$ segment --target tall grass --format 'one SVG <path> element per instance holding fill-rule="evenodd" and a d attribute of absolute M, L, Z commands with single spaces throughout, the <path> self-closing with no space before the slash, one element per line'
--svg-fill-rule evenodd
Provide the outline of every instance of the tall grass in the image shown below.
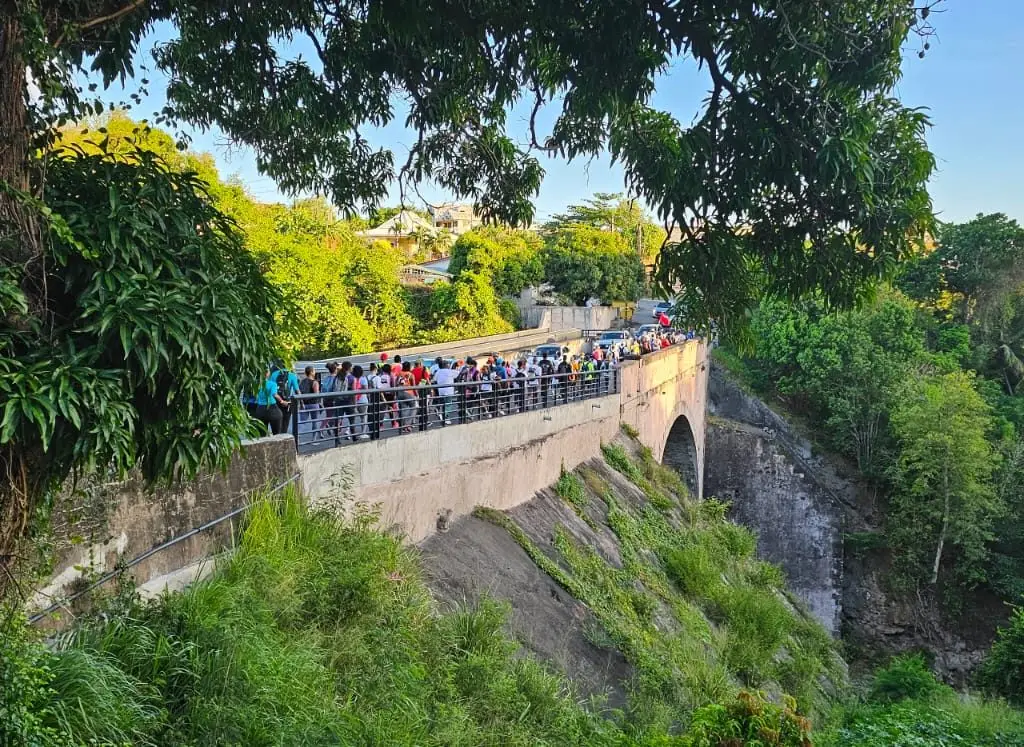
<path fill-rule="evenodd" d="M 48 717 L 60 744 L 198 745 L 506 745 L 621 744 L 621 733 L 613 723 L 583 708 L 564 681 L 533 661 L 516 655 L 518 646 L 503 634 L 505 610 L 492 603 L 446 615 L 436 615 L 412 557 L 396 540 L 373 530 L 365 520 L 346 525 L 324 514 L 312 514 L 291 494 L 279 506 L 266 502 L 254 506 L 237 552 L 208 580 L 152 605 L 136 604 L 115 620 L 84 625 L 66 640 L 52 661 L 57 707 Z"/>

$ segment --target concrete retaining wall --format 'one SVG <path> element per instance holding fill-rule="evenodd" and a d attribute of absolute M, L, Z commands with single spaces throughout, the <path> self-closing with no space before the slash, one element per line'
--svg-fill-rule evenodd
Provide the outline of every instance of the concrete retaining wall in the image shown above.
<path fill-rule="evenodd" d="M 61 498 L 52 524 L 56 561 L 48 583 L 32 598 L 29 609 L 41 609 L 85 586 L 90 579 L 114 569 L 119 560 L 129 561 L 158 545 L 246 504 L 254 490 L 286 480 L 297 472 L 294 441 L 285 435 L 249 443 L 225 473 L 207 473 L 194 481 L 171 488 L 147 490 L 141 479 L 85 484 Z M 230 544 L 237 522 L 229 520 L 149 557 L 129 571 L 144 593 L 159 593 L 169 585 L 173 588 L 190 582 L 201 569 L 195 561 L 213 555 Z"/>
<path fill-rule="evenodd" d="M 519 308 L 523 324 L 527 327 L 539 326 L 548 327 L 551 331 L 593 329 L 609 329 L 619 316 L 617 308 L 600 306 L 594 307 L 564 306 L 537 306 L 520 304 Z"/>

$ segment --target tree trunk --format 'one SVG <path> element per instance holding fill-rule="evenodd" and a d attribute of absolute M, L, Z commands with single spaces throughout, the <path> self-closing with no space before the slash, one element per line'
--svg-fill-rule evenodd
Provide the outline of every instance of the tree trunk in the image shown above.
<path fill-rule="evenodd" d="M 19 190 L 28 190 L 27 158 L 29 137 L 25 97 L 26 68 L 22 51 L 22 31 L 18 18 L 18 11 L 13 0 L 0 0 L 0 179 Z"/>
<path fill-rule="evenodd" d="M 14 0 L 0 0 L 0 183 L 19 192 L 29 192 L 32 186 L 29 154 L 31 138 L 26 101 L 26 67 L 23 49 L 23 30 L 19 21 L 19 13 Z M 39 221 L 35 211 L 9 190 L 0 189 L 0 261 L 4 267 L 21 268 L 21 285 L 28 298 L 31 311 L 37 315 L 45 312 L 45 281 L 42 259 L 43 244 Z"/>
<path fill-rule="evenodd" d="M 0 327 L 25 331 L 33 329 L 32 318 L 42 322 L 41 329 L 46 329 L 47 308 L 42 230 L 38 214 L 18 193 L 28 193 L 32 188 L 30 154 L 31 135 L 26 98 L 26 69 L 20 13 L 15 0 L 0 0 L 0 188 L 0 211 L 0 269 L 13 269 L 28 302 L 30 318 L 13 311 L 0 320 Z M 31 521 L 44 488 L 34 482 L 33 468 L 40 464 L 41 451 L 15 441 L 0 448 L 0 600 L 4 599 L 14 578 L 13 568 L 19 546 L 30 529 Z M 0 350 L 0 355 L 18 356 L 19 349 Z M 47 345 L 48 341 L 40 339 L 29 344 Z"/>
<path fill-rule="evenodd" d="M 934 585 L 937 583 L 941 560 L 949 524 L 950 514 L 950 499 L 948 479 L 948 467 L 943 467 L 943 518 L 937 547 L 933 565 L 932 575 L 930 583 Z"/>

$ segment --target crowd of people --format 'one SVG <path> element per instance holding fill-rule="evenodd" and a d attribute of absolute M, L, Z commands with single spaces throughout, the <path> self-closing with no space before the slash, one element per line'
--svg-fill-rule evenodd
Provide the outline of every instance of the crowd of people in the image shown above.
<path fill-rule="evenodd" d="M 404 360 L 399 354 L 390 359 L 386 352 L 366 368 L 348 361 L 327 363 L 326 373 L 308 365 L 302 376 L 282 365 L 268 367 L 256 396 L 247 401 L 251 414 L 274 434 L 295 433 L 300 444 L 366 440 L 383 431 L 410 432 L 421 423 L 441 425 L 489 418 L 609 393 L 613 386 L 613 371 L 621 360 L 640 356 L 686 340 L 689 335 L 673 330 L 657 330 L 584 354 L 572 355 L 567 347 L 555 355 L 523 356 L 513 360 L 492 355 L 481 361 L 471 357 L 464 360 L 440 357 L 428 362 L 422 359 Z"/>

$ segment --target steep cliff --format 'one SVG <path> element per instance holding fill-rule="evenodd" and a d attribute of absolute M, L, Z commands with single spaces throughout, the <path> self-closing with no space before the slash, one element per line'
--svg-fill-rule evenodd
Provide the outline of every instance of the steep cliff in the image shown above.
<path fill-rule="evenodd" d="M 977 596 L 955 618 L 932 598 L 893 591 L 888 584 L 889 558 L 872 540 L 880 536 L 878 497 L 858 480 L 855 471 L 838 458 L 813 448 L 811 442 L 782 416 L 737 383 L 720 365 L 713 365 L 709 381 L 709 404 L 704 493 L 731 502 L 730 516 L 757 534 L 759 557 L 782 566 L 791 589 L 833 635 L 841 635 L 847 648 L 865 665 L 902 651 L 928 650 L 936 670 L 953 684 L 964 684 L 992 640 L 994 621 L 1001 618 L 1001 610 L 993 610 L 987 600 Z"/>

